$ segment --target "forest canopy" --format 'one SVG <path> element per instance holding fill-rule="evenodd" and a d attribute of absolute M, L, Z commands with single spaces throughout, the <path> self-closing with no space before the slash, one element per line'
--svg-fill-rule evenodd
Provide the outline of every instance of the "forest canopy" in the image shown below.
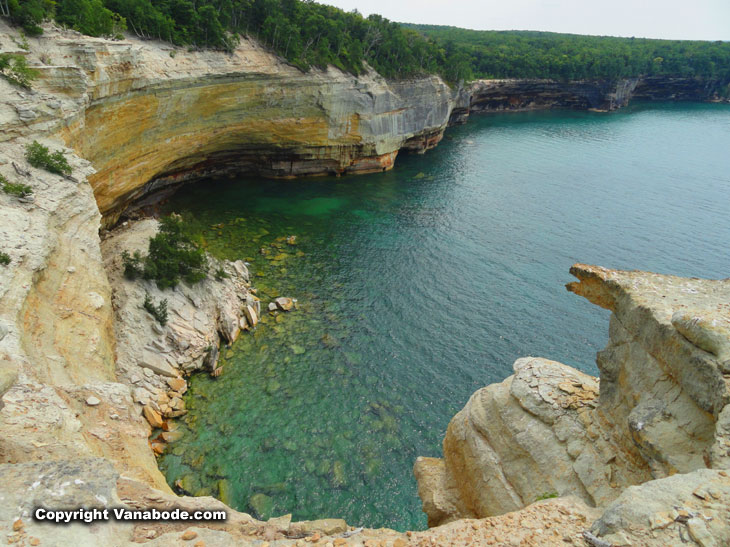
<path fill-rule="evenodd" d="M 405 28 L 419 31 L 425 36 L 450 47 L 460 49 L 470 60 L 471 71 L 478 78 L 546 78 L 567 80 L 586 79 L 610 79 L 628 77 L 660 75 L 730 80 L 730 42 L 671 40 L 578 35 L 531 31 L 478 31 L 445 26 L 403 24 Z"/>
<path fill-rule="evenodd" d="M 726 80 L 730 79 L 730 43 L 603 37 L 524 31 L 477 31 L 441 26 L 398 24 L 375 14 L 365 18 L 356 11 L 348 12 L 308 0 L 0 0 L 0 13 L 32 35 L 42 33 L 41 22 L 50 20 L 92 36 L 117 36 L 126 30 L 142 38 L 163 40 L 179 46 L 231 51 L 242 36 L 252 36 L 302 70 L 332 65 L 356 75 L 364 71 L 363 61 L 387 78 L 404 78 L 426 74 L 438 74 L 450 82 L 482 78 L 553 78 L 557 79 L 612 78 L 646 75 L 692 76 Z"/>
<path fill-rule="evenodd" d="M 232 51 L 240 36 L 253 36 L 301 69 L 331 65 L 357 75 L 363 71 L 363 60 L 386 78 L 398 78 L 437 73 L 452 82 L 471 78 L 468 59 L 458 51 L 445 48 L 419 33 L 376 15 L 365 18 L 356 11 L 350 12 L 309 1 L 288 0 L 0 0 L 0 12 L 31 35 L 43 32 L 39 24 L 47 18 L 91 36 L 109 36 L 127 30 L 142 38 L 157 39 L 180 45 Z"/>

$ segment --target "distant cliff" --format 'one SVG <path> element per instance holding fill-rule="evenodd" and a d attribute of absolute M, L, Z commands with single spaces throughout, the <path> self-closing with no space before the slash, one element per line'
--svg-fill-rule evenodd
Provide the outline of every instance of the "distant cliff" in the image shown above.
<path fill-rule="evenodd" d="M 470 113 L 483 112 L 514 111 L 566 108 L 585 110 L 610 111 L 627 106 L 632 99 L 646 100 L 727 102 L 730 82 L 717 80 L 706 80 L 691 78 L 657 77 L 643 77 L 615 80 L 588 80 L 568 81 L 528 79 L 479 80 L 471 84 L 468 90 L 471 97 L 469 109 Z"/>

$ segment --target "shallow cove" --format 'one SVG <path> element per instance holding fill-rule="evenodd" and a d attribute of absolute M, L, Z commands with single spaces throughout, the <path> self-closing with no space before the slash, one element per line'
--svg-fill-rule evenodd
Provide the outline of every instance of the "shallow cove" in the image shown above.
<path fill-rule="evenodd" d="M 617 268 L 650 270 L 685 276 L 727 277 L 730 267 L 727 243 L 730 238 L 730 105 L 641 105 L 613 114 L 569 112 L 516 113 L 473 117 L 467 126 L 450 129 L 440 147 L 424 156 L 400 157 L 394 171 L 378 175 L 282 182 L 249 179 L 210 182 L 187 187 L 177 194 L 167 209 L 192 212 L 202 241 L 215 256 L 249 260 L 263 306 L 279 294 L 299 299 L 299 311 L 265 318 L 254 334 L 244 334 L 231 350 L 222 349 L 224 373 L 217 381 L 201 374 L 193 378 L 186 402 L 190 412 L 181 425 L 182 437 L 160 461 L 170 485 L 179 479 L 189 493 L 218 495 L 236 508 L 266 517 L 291 512 L 296 520 L 341 516 L 354 525 L 415 529 L 426 527 L 411 470 L 416 456 L 439 455 L 445 427 L 475 389 L 507 377 L 516 357 L 542 355 L 595 374 L 594 357 L 606 341 L 607 313 L 564 291 L 569 266 L 577 261 Z M 283 239 L 296 234 L 294 247 Z"/>

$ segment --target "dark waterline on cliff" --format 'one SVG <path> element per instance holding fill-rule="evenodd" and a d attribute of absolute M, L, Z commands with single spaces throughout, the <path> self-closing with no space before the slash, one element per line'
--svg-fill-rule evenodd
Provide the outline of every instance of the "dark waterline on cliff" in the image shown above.
<path fill-rule="evenodd" d="M 438 456 L 446 425 L 475 389 L 509 376 L 514 359 L 529 355 L 547 356 L 595 375 L 594 356 L 607 339 L 608 313 L 563 290 L 571 263 L 579 261 L 617 268 L 650 270 L 684 276 L 727 277 L 730 270 L 730 217 L 730 105 L 637 106 L 619 113 L 540 112 L 473 117 L 467 126 L 450 129 L 443 143 L 428 155 L 400 157 L 395 170 L 381 175 L 283 182 L 249 179 L 201 184 L 183 189 L 168 209 L 193 212 L 206 247 L 220 257 L 249 259 L 263 307 L 278 294 L 299 298 L 300 310 L 277 319 L 268 316 L 254 335 L 244 334 L 231 350 L 223 350 L 225 373 L 218 381 L 199 374 L 191 383 L 183 438 L 162 458 L 161 466 L 171 484 L 180 479 L 190 493 L 221 495 L 237 509 L 276 515 L 292 512 L 296 520 L 342 516 L 349 524 L 414 529 L 426 527 L 411 469 L 417 455 Z M 289 247 L 281 238 L 295 233 L 298 245 Z"/>

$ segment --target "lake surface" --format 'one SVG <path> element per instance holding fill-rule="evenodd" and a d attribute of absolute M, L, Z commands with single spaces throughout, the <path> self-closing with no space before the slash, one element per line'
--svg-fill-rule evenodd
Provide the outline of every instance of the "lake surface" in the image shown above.
<path fill-rule="evenodd" d="M 426 526 L 411 468 L 417 456 L 439 456 L 446 425 L 476 389 L 509 376 L 513 361 L 522 356 L 544 356 L 597 375 L 594 356 L 607 341 L 608 313 L 563 289 L 574 261 L 687 276 L 722 277 L 730 276 L 730 105 L 641 105 L 616 113 L 545 112 L 474 116 L 467 125 L 450 129 L 441 145 L 424 156 L 401 156 L 392 172 L 367 176 L 283 181 L 248 178 L 199 184 L 181 189 L 167 209 L 192 213 L 202 243 L 217 257 L 248 260 L 263 307 L 280 294 L 298 299 L 299 311 L 266 317 L 253 334 L 244 334 L 231 349 L 222 348 L 224 374 L 217 380 L 202 374 L 193 377 L 186 401 L 191 413 L 180 423 L 183 436 L 160 461 L 170 485 L 179 480 L 190 493 L 219 495 L 236 508 L 264 517 L 290 513 L 298 520 L 340 516 L 353 525 L 415 530 Z M 282 239 L 295 234 L 294 247 Z"/>

